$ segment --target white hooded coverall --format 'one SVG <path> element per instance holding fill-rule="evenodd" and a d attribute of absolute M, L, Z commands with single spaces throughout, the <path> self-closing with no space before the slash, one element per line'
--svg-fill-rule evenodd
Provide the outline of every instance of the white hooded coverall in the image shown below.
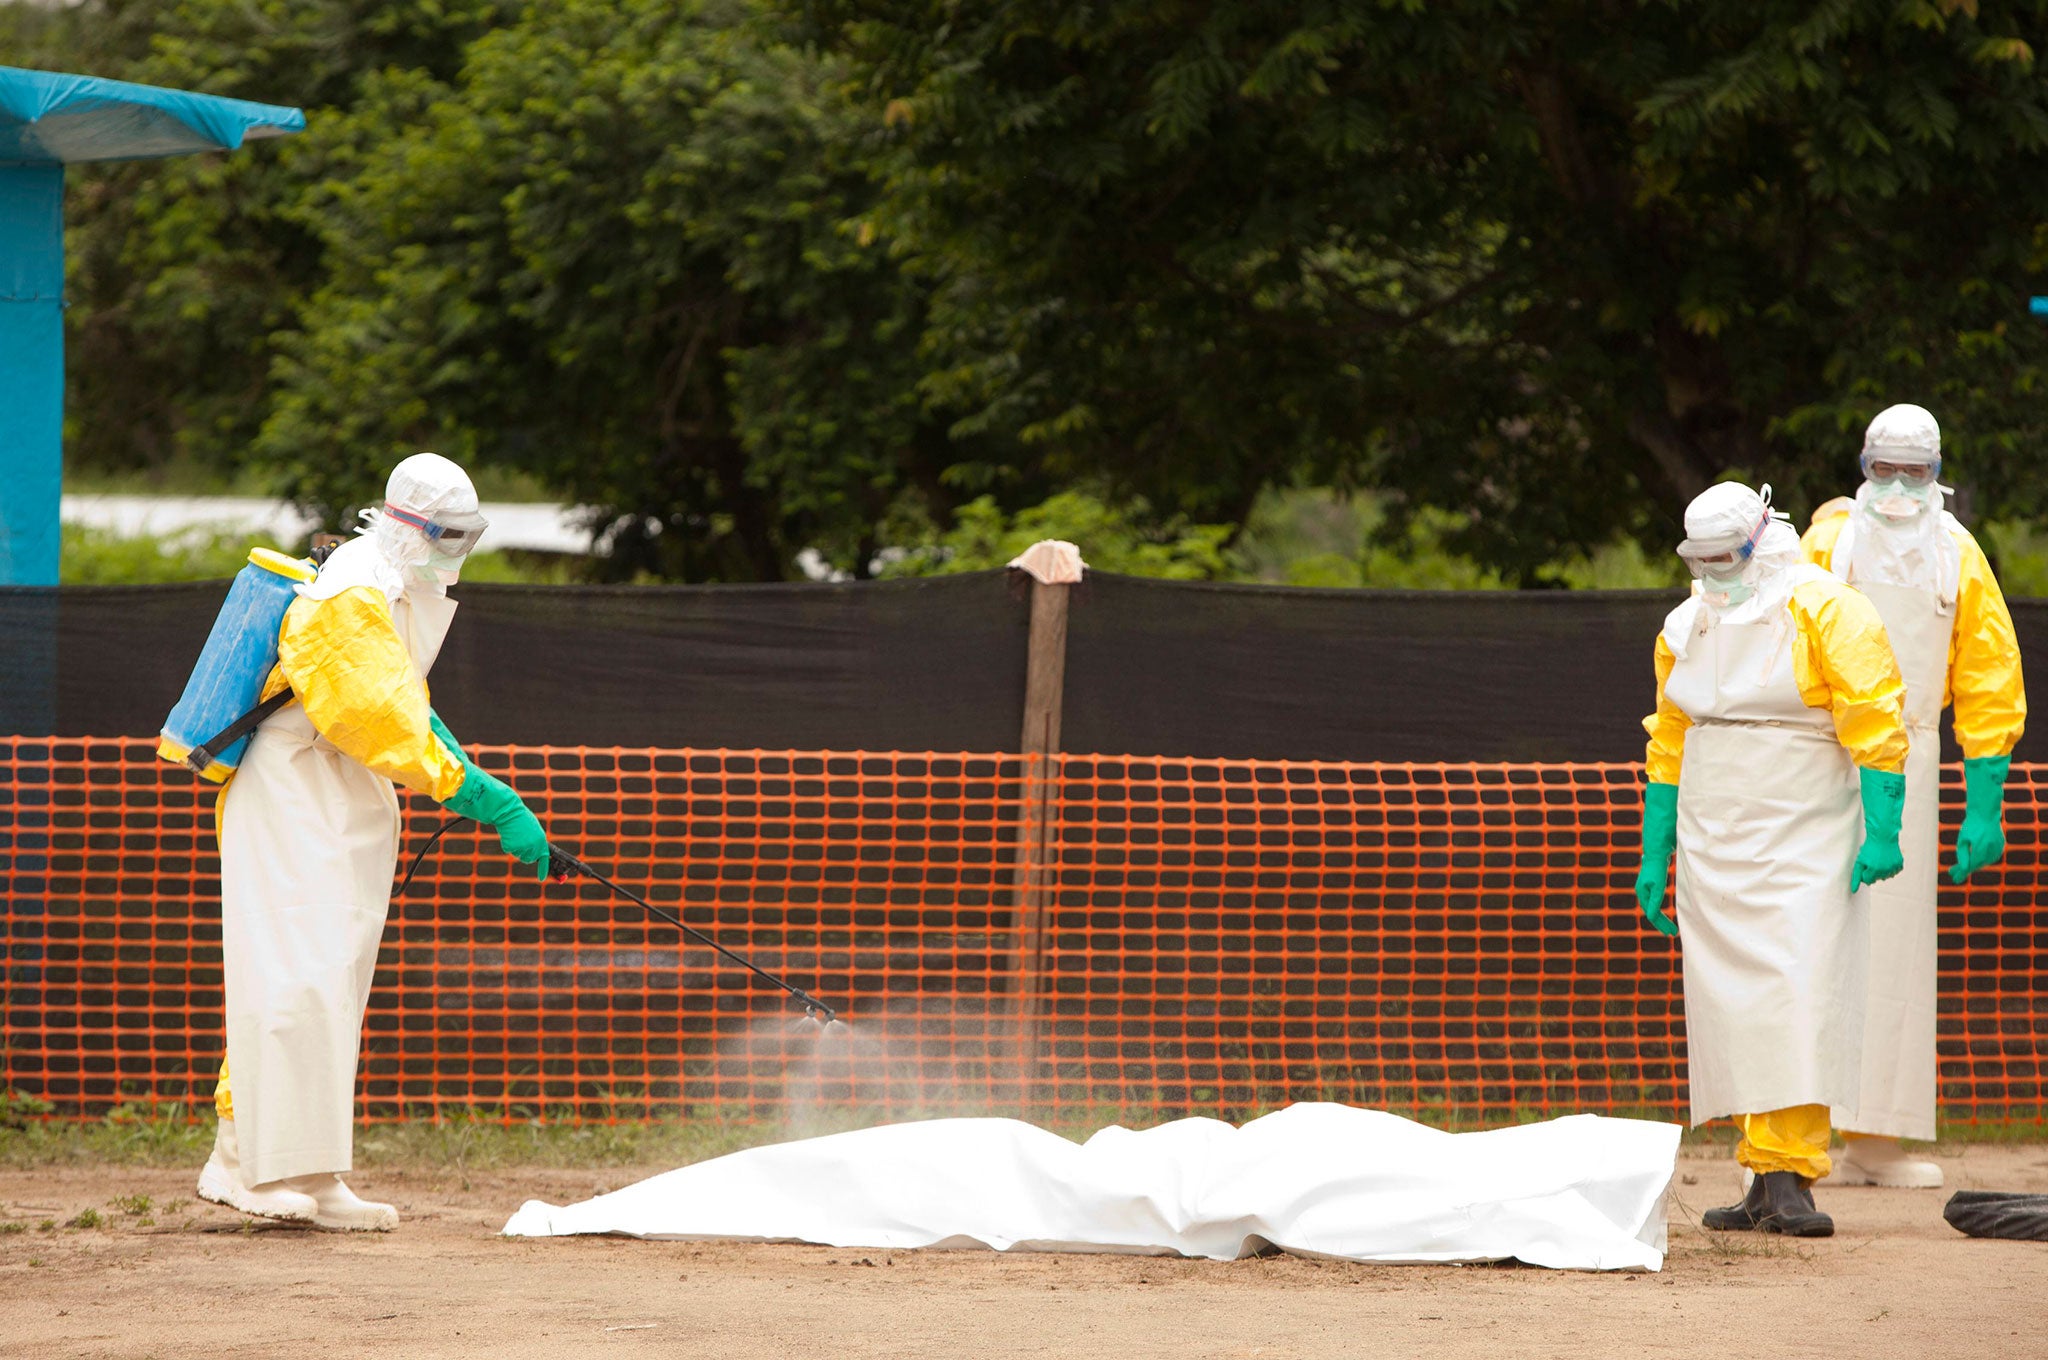
<path fill-rule="evenodd" d="M 289 685 L 297 699 L 262 723 L 219 805 L 224 980 L 228 1059 L 219 1100 L 238 1126 L 243 1180 L 250 1185 L 352 1168 L 352 1123 L 360 1033 L 392 888 L 401 820 L 394 780 L 443 802 L 462 786 L 465 766 L 431 732 L 426 681 L 456 608 L 420 533 L 386 517 L 374 518 L 367 533 L 337 549 L 288 610 L 266 698 Z M 394 474 L 392 502 L 427 515 L 453 497 L 475 498 L 459 468 L 429 454 L 400 465 L 425 468 L 427 482 L 413 486 Z"/>

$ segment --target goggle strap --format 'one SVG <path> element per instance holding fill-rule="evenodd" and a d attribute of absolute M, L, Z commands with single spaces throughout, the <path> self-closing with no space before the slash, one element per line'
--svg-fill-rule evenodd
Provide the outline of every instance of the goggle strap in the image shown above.
<path fill-rule="evenodd" d="M 385 513 L 400 521 L 418 529 L 431 540 L 437 541 L 452 532 L 458 535 L 458 541 L 475 539 L 484 526 L 455 528 L 438 524 L 429 519 L 386 502 L 384 508 Z"/>
<path fill-rule="evenodd" d="M 1771 522 L 1772 514 L 1768 498 L 1766 498 L 1761 518 L 1748 537 L 1740 554 L 1739 560 L 1746 562 L 1752 557 L 1763 533 Z"/>

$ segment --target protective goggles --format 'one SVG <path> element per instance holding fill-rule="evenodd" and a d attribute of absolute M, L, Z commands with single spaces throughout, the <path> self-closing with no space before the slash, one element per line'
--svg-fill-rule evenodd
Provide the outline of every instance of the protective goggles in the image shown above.
<path fill-rule="evenodd" d="M 1866 451 L 1861 456 L 1861 465 L 1865 478 L 1874 483 L 1899 482 L 1907 486 L 1918 488 L 1932 484 L 1939 475 L 1942 460 L 1937 456 L 1930 461 L 1924 453 L 1875 449 Z"/>
<path fill-rule="evenodd" d="M 418 529 L 441 554 L 454 557 L 466 556 L 474 547 L 489 522 L 477 512 L 460 512 L 438 515 L 430 519 L 386 502 L 383 513 L 394 519 Z"/>
<path fill-rule="evenodd" d="M 1743 568 L 1753 555 L 1760 540 L 1773 517 L 1767 500 L 1763 514 L 1746 539 L 1716 550 L 1680 548 L 1680 555 L 1695 578 L 1732 576 Z"/>

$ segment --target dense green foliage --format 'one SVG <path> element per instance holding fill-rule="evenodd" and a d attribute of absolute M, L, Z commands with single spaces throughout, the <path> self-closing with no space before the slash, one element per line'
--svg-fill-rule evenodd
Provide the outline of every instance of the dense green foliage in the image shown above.
<path fill-rule="evenodd" d="M 1945 420 L 1955 472 L 1973 479 L 1986 512 L 2031 511 L 2038 502 L 2042 333 L 2024 318 L 2048 197 L 2048 80 L 2029 45 L 2048 6 L 1986 3 L 1504 3 L 1500 0 L 1326 0 L 1298 6 L 1163 3 L 966 5 L 814 0 L 800 5 L 815 40 L 861 72 L 861 96 L 896 136 L 884 225 L 901 250 L 933 272 L 933 326 L 959 358 L 944 392 L 975 411 L 969 421 L 1190 513 L 1236 520 L 1278 470 L 1395 491 L 1395 510 L 1430 507 L 1462 517 L 1450 540 L 1523 580 L 1622 526 L 1665 544 L 1686 498 L 1730 471 L 1774 480 L 1795 506 L 1839 488 L 1867 417 L 1892 400 L 1921 400 Z"/>
<path fill-rule="evenodd" d="M 961 507 L 954 526 L 928 546 L 889 554 L 879 574 L 897 576 L 976 571 L 1002 567 L 1040 540 L 1058 539 L 1084 546 L 1088 565 L 1099 570 L 1169 579 L 1213 579 L 1225 575 L 1228 567 L 1222 547 L 1232 531 L 1228 525 L 1187 524 L 1177 518 L 1159 522 L 1143 502 L 1122 506 L 1082 492 L 1066 492 L 1010 516 L 1003 513 L 993 496 L 982 496 Z"/>
<path fill-rule="evenodd" d="M 279 393 L 271 372 L 279 339 L 299 326 L 303 304 L 330 269 L 311 212 L 319 186 L 348 173 L 309 138 L 290 138 L 225 155 L 75 168 L 68 176 L 67 460 L 89 469 L 114 469 L 191 457 L 212 465 L 240 465 Z M 61 43 L 48 35 L 32 63 L 264 102 L 304 104 L 316 128 L 330 131 L 385 68 L 453 73 L 470 39 L 512 16 L 516 6 L 480 0 L 444 0 L 432 5 L 336 0 L 89 0 L 58 15 L 68 36 Z"/>
<path fill-rule="evenodd" d="M 2048 334 L 2024 315 L 2048 265 L 2048 77 L 2032 49 L 2048 0 L 1586 0 L 1529 7 L 1497 0 L 1321 0 L 1303 5 L 842 0 L 169 0 L 89 0 L 72 10 L 0 5 L 0 39 L 15 60 L 309 107 L 308 133 L 233 155 L 81 170 L 72 175 L 69 457 L 101 471 L 185 462 L 258 477 L 341 520 L 396 458 L 421 446 L 530 477 L 610 522 L 613 578 L 777 579 L 809 548 L 840 571 L 946 569 L 1075 522 L 1101 566 L 1332 584 L 1588 584 L 1660 579 L 1683 500 L 1721 475 L 1772 481 L 1795 512 L 1849 486 L 1862 423 L 1898 399 L 1930 405 L 1981 514 L 2035 519 L 2048 479 L 2033 451 Z M 1276 558 L 1298 528 L 1261 521 L 1291 495 L 1346 506 L 1317 550 Z"/>
<path fill-rule="evenodd" d="M 458 83 L 388 76 L 344 128 L 353 175 L 323 195 L 319 216 L 330 272 L 305 309 L 303 332 L 283 341 L 276 405 L 256 446 L 307 500 L 337 505 L 405 448 L 431 445 L 463 461 L 500 460 L 531 470 L 575 500 L 614 512 L 614 566 L 688 577 L 777 578 L 806 545 L 848 564 L 875 552 L 874 530 L 909 483 L 937 479 L 951 448 L 916 399 L 919 298 L 882 254 L 841 228 L 872 194 L 826 67 L 745 26 L 740 6 L 651 0 L 564 0 L 472 43 Z"/>

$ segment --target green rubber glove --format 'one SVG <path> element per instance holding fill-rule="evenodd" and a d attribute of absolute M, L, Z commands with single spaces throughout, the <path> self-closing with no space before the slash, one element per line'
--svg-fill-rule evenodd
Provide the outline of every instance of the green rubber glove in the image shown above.
<path fill-rule="evenodd" d="M 465 754 L 460 756 L 466 773 L 461 787 L 443 803 L 450 811 L 493 827 L 497 831 L 502 850 L 523 864 L 538 865 L 538 878 L 545 882 L 550 871 L 548 838 L 535 816 L 507 784 L 478 767 Z"/>
<path fill-rule="evenodd" d="M 2002 857 L 2005 845 L 2002 823 L 2002 807 L 2011 758 L 2007 755 L 1964 760 L 1966 807 L 1963 823 L 1957 838 L 1955 860 L 1950 870 L 1951 883 L 1961 884 L 1976 870 L 1998 862 Z"/>
<path fill-rule="evenodd" d="M 1669 868 L 1676 842 L 1677 785 L 1653 783 L 1645 785 L 1642 838 L 1642 859 L 1635 885 L 1636 898 L 1650 925 L 1665 936 L 1675 936 L 1676 926 L 1662 909 L 1668 883 Z"/>
<path fill-rule="evenodd" d="M 1863 768 L 1859 770 L 1864 827 L 1864 840 L 1852 867 L 1851 892 L 1897 875 L 1903 869 L 1903 859 L 1899 843 L 1906 787 L 1904 775 Z"/>

